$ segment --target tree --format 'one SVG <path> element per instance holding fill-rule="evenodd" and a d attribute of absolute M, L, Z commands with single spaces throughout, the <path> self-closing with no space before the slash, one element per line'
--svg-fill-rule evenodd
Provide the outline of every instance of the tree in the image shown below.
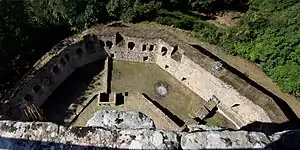
<path fill-rule="evenodd" d="M 161 7 L 161 3 L 159 2 L 152 1 L 148 2 L 144 2 L 137 0 L 110 0 L 107 6 L 108 14 L 109 12 L 110 16 L 114 17 L 114 19 L 118 20 L 133 21 L 137 21 L 150 20 L 156 17 L 157 12 Z"/>
<path fill-rule="evenodd" d="M 106 10 L 106 5 L 107 1 L 87 0 L 76 0 L 72 1 L 66 0 L 25 0 L 25 5 L 27 14 L 30 18 L 31 23 L 40 26 L 46 26 L 50 24 L 70 26 L 69 27 L 74 30 L 80 30 L 88 26 L 98 22 L 103 22 L 108 20 L 108 14 Z"/>

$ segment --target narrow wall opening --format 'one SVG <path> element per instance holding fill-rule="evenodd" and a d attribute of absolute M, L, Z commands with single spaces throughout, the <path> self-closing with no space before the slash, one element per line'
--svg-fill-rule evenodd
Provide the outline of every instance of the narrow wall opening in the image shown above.
<path fill-rule="evenodd" d="M 165 69 L 168 69 L 170 67 L 167 65 L 165 65 Z"/>
<path fill-rule="evenodd" d="M 122 35 L 117 32 L 116 35 L 116 45 L 117 45 L 124 41 L 124 39 Z"/>
<path fill-rule="evenodd" d="M 178 50 L 178 46 L 175 46 L 172 51 L 171 54 L 171 58 L 176 61 L 179 62 L 181 62 L 182 55 Z"/>
<path fill-rule="evenodd" d="M 106 41 L 106 48 L 107 46 L 110 50 L 112 48 L 113 44 L 111 41 Z"/>
<path fill-rule="evenodd" d="M 128 42 L 128 49 L 133 50 L 135 46 L 136 45 L 132 42 Z"/>
<path fill-rule="evenodd" d="M 154 45 L 150 45 L 149 51 L 153 51 L 154 49 Z"/>
<path fill-rule="evenodd" d="M 146 45 L 143 45 L 142 47 L 142 51 L 146 51 Z"/>
<path fill-rule="evenodd" d="M 161 50 L 162 56 L 165 56 L 166 55 L 168 50 L 167 49 L 166 47 L 162 47 Z"/>
<path fill-rule="evenodd" d="M 143 61 L 147 61 L 148 60 L 148 56 L 144 56 L 143 59 Z"/>

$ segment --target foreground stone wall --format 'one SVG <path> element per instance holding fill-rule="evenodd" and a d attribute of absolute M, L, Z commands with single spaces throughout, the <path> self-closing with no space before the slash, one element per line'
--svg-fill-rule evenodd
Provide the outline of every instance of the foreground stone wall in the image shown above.
<path fill-rule="evenodd" d="M 32 103 L 40 107 L 47 98 L 75 69 L 84 65 L 100 59 L 104 59 L 109 55 L 117 60 L 123 60 L 143 62 L 155 63 L 168 72 L 197 94 L 202 98 L 207 101 L 215 97 L 220 101 L 219 107 L 219 111 L 236 125 L 238 128 L 254 121 L 271 122 L 271 120 L 267 113 L 258 105 L 254 103 L 240 93 L 232 86 L 225 83 L 210 71 L 213 60 L 197 51 L 190 46 L 178 40 L 171 34 L 162 30 L 137 30 L 129 28 L 120 28 L 96 27 L 69 38 L 56 45 L 53 49 L 39 60 L 33 68 L 8 95 L 1 105 L 2 117 L 6 114 L 6 118 L 21 119 L 26 120 L 26 116 L 23 116 L 22 110 L 26 103 Z M 282 114 L 281 109 L 274 110 L 276 114 Z"/>
<path fill-rule="evenodd" d="M 186 127 L 186 131 L 180 132 L 173 132 L 151 129 L 122 129 L 98 127 L 74 127 L 68 128 L 51 123 L 43 122 L 26 122 L 4 121 L 0 121 L 0 148 L 3 149 L 76 149 L 99 148 L 119 148 L 142 149 L 176 149 L 180 148 L 187 149 L 230 149 L 235 148 L 244 149 L 249 148 L 282 149 L 295 149 L 299 148 L 300 134 L 300 130 L 286 131 L 268 136 L 260 132 L 238 131 L 227 130 L 221 128 L 201 126 L 198 125 Z"/>

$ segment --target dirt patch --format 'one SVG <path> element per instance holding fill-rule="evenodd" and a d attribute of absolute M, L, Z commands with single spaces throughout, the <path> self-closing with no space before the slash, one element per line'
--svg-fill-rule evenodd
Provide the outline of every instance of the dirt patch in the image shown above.
<path fill-rule="evenodd" d="M 157 96 L 159 98 L 165 97 L 168 93 L 170 86 L 167 82 L 163 81 L 157 81 L 159 82 L 155 83 L 154 88 L 154 92 Z"/>

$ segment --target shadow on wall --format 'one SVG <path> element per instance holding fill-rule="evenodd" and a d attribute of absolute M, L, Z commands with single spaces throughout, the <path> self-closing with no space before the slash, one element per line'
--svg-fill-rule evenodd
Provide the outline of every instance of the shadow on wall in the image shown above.
<path fill-rule="evenodd" d="M 104 60 L 100 60 L 86 65 L 77 69 L 62 83 L 60 85 L 51 95 L 45 102 L 42 106 L 42 108 L 46 117 L 47 121 L 62 125 L 64 124 L 64 119 L 69 117 L 73 114 L 76 114 L 76 107 L 77 107 L 83 103 L 86 99 L 80 96 L 84 95 L 84 92 L 92 81 L 94 76 L 95 76 L 101 72 L 104 68 Z M 69 108 L 72 104 L 72 108 L 70 110 Z"/>
<path fill-rule="evenodd" d="M 180 127 L 184 126 L 185 122 L 179 118 L 179 117 L 175 115 L 170 111 L 166 108 L 165 108 L 156 101 L 150 98 L 147 94 L 143 93 L 142 94 L 143 96 L 152 103 L 159 109 L 167 116 L 175 123 Z"/>
<path fill-rule="evenodd" d="M 225 68 L 231 72 L 235 74 L 245 81 L 249 84 L 261 91 L 265 94 L 272 98 L 277 105 L 282 111 L 289 120 L 298 120 L 298 118 L 294 111 L 291 108 L 285 101 L 274 94 L 257 83 L 249 78 L 249 77 L 233 67 L 228 64 L 221 59 L 210 52 L 199 45 L 190 45 L 194 48 L 198 50 L 205 55 L 216 61 L 221 61 L 224 67 Z"/>
<path fill-rule="evenodd" d="M 241 128 L 240 130 L 253 131 L 258 132 L 262 132 L 266 134 L 266 135 L 270 135 L 275 133 L 277 132 L 281 132 L 287 130 L 300 130 L 300 119 L 297 120 L 291 121 L 290 121 L 282 123 L 271 123 L 257 122 L 257 121 L 247 125 Z M 299 147 L 300 149 L 300 144 Z"/>
<path fill-rule="evenodd" d="M 0 137 L 0 149 L 112 149 L 112 147 L 105 147 L 93 146 L 81 145 L 69 143 L 63 143 L 49 142 L 37 140 L 27 140 L 23 139 L 11 138 Z M 281 150 L 285 149 L 290 150 L 299 149 L 300 145 L 300 131 L 289 131 L 281 135 L 281 138 L 269 144 L 264 149 Z M 256 150 L 260 150 L 263 148 L 231 148 L 229 149 L 238 150 L 251 149 Z M 87 140 L 82 139 L 81 141 L 88 141 L 92 139 L 85 139 Z M 226 149 L 210 148 L 213 149 L 220 150 L 224 150 Z M 180 145 L 179 144 L 179 149 L 182 149 Z M 110 144 L 108 143 L 102 143 L 103 144 Z M 115 142 L 111 141 L 113 142 L 111 143 L 117 143 Z M 120 149 L 118 148 L 113 148 L 116 149 Z"/>

